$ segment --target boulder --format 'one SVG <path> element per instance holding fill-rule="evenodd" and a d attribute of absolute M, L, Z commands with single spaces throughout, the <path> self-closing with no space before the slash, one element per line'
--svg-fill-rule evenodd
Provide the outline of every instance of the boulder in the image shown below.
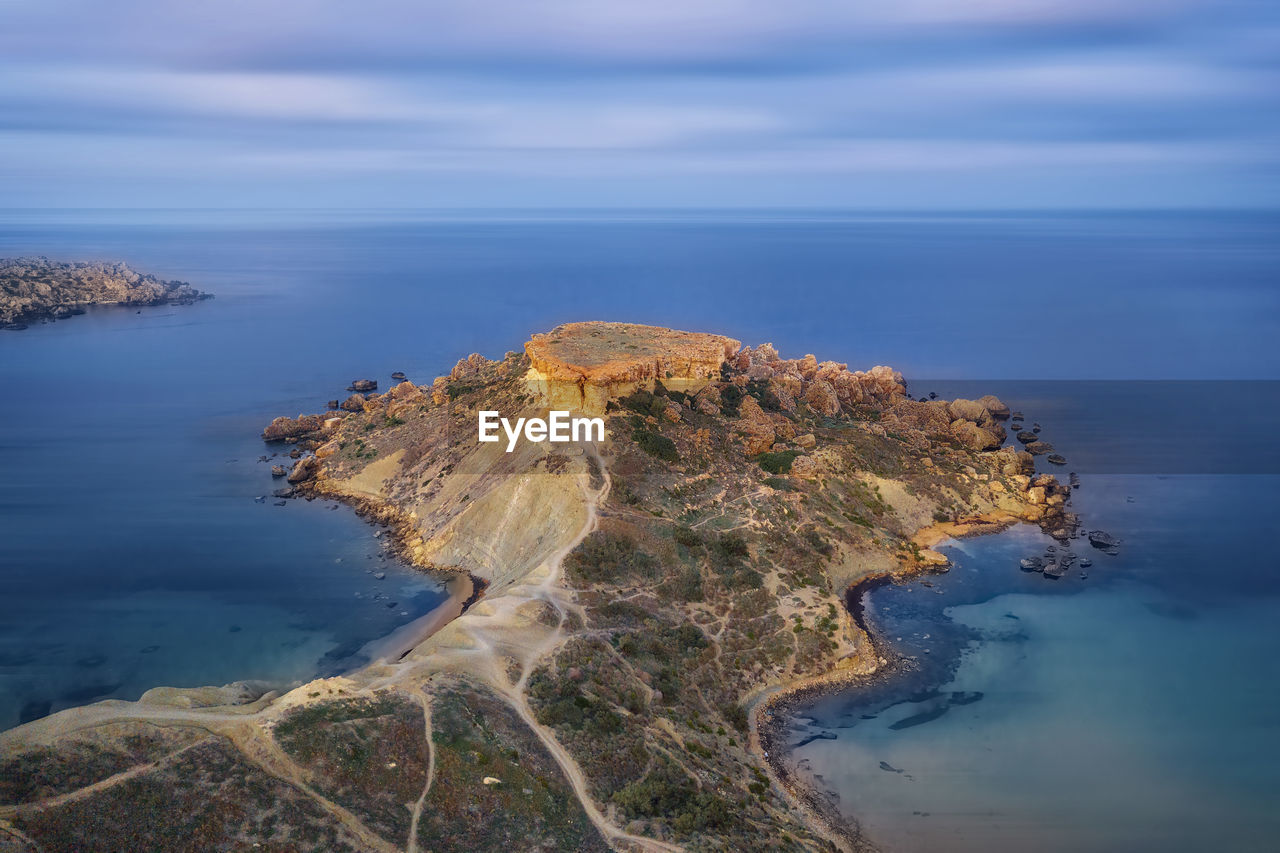
<path fill-rule="evenodd" d="M 262 436 L 265 441 L 282 441 L 302 437 L 322 429 L 323 425 L 323 418 L 318 415 L 300 415 L 296 418 L 280 417 L 274 419 L 264 430 Z"/>
<path fill-rule="evenodd" d="M 742 436 L 744 448 L 747 455 L 755 455 L 770 450 L 777 437 L 773 423 L 753 397 L 746 396 L 740 404 L 740 417 L 733 429 Z"/>
<path fill-rule="evenodd" d="M 294 466 L 287 476 L 287 481 L 292 484 L 303 482 L 313 477 L 318 469 L 319 465 L 318 460 L 314 457 L 308 457 L 299 460 Z"/>
<path fill-rule="evenodd" d="M 347 390 L 359 393 L 366 393 L 377 389 L 378 385 L 377 380 L 365 379 L 358 379 L 353 381 Z"/>
<path fill-rule="evenodd" d="M 340 404 L 340 409 L 350 412 L 357 413 L 363 411 L 366 400 L 365 395 L 358 393 L 354 393 Z"/>
<path fill-rule="evenodd" d="M 979 424 L 989 419 L 991 414 L 977 401 L 960 398 L 951 402 L 948 406 L 953 419 L 963 419 Z"/>
<path fill-rule="evenodd" d="M 1026 451 L 1034 455 L 1043 455 L 1054 451 L 1054 446 L 1046 442 L 1036 440 L 1026 444 Z"/>
<path fill-rule="evenodd" d="M 1011 413 L 1009 407 L 1005 404 L 997 397 L 993 395 L 986 395 L 979 398 L 976 402 L 980 405 L 993 417 L 1000 420 L 1008 419 Z"/>
<path fill-rule="evenodd" d="M 1003 439 L 993 431 L 982 427 L 966 419 L 957 419 L 950 426 L 951 433 L 963 444 L 970 449 L 978 451 L 993 450 L 999 448 Z"/>
<path fill-rule="evenodd" d="M 807 478 L 811 478 L 817 476 L 817 466 L 813 458 L 807 455 L 803 455 L 795 458 L 792 463 L 790 473 L 793 476 Z"/>
<path fill-rule="evenodd" d="M 1091 545 L 1100 549 L 1111 549 L 1117 547 L 1119 543 L 1118 539 L 1112 535 L 1102 530 L 1096 530 L 1088 532 L 1088 539 Z"/>
<path fill-rule="evenodd" d="M 810 383 L 804 395 L 805 402 L 818 414 L 829 417 L 833 417 L 839 414 L 841 408 L 839 399 L 833 387 L 827 381 L 817 380 Z"/>
<path fill-rule="evenodd" d="M 1015 437 L 1020 443 L 1027 444 L 1037 440 L 1038 436 L 1033 432 L 1023 430 L 1018 432 Z"/>
<path fill-rule="evenodd" d="M 804 449 L 811 449 L 816 446 L 816 438 L 811 432 L 795 437 L 795 443 L 800 447 Z"/>
<path fill-rule="evenodd" d="M 271 474 L 273 478 L 279 478 L 287 476 L 289 472 L 284 466 L 278 465 L 274 465 L 271 469 Z"/>

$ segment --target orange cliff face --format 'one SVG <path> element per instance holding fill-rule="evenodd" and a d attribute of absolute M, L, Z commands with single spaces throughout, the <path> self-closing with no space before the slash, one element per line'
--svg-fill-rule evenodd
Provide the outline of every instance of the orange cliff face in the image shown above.
<path fill-rule="evenodd" d="M 661 327 L 609 322 L 582 322 L 562 325 L 545 334 L 535 334 L 524 347 L 532 365 L 525 379 L 546 408 L 576 411 L 594 415 L 603 414 L 608 401 L 642 387 L 650 391 L 658 380 L 670 389 L 694 393 L 719 376 L 722 365 L 739 351 L 741 342 L 721 335 L 678 331 Z"/>

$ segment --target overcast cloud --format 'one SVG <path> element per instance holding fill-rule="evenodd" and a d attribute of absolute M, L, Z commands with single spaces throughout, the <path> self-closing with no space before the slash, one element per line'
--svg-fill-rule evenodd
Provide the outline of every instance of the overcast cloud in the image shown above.
<path fill-rule="evenodd" d="M 457 206 L 810 205 L 872 208 L 1114 206 L 1275 206 L 1280 138 L 1280 12 L 1273 4 L 1184 0 L 900 0 L 890 3 L 778 0 L 428 0 L 424 2 L 75 2 L 0 0 L 0 204 L 7 206 Z"/>

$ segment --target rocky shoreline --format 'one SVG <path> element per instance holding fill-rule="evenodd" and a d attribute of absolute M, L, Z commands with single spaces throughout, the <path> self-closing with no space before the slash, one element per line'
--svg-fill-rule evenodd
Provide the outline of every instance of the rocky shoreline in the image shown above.
<path fill-rule="evenodd" d="M 0 329 L 15 331 L 25 329 L 31 324 L 50 322 L 84 314 L 88 305 L 118 305 L 136 307 L 163 305 L 187 305 L 213 297 L 210 293 L 199 291 L 186 282 L 161 280 L 152 275 L 139 273 L 123 263 L 69 263 L 53 261 L 44 257 L 0 259 Z"/>

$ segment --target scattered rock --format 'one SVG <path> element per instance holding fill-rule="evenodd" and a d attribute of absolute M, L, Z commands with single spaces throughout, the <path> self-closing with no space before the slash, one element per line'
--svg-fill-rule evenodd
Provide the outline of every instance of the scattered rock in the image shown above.
<path fill-rule="evenodd" d="M 401 382 L 405 381 L 407 377 L 405 373 L 401 371 L 397 371 L 390 374 L 391 378 L 397 382 Z"/>
<path fill-rule="evenodd" d="M 271 474 L 273 478 L 279 478 L 287 476 L 289 472 L 284 466 L 278 465 L 274 465 L 271 469 Z"/>
<path fill-rule="evenodd" d="M 1055 465 L 1063 465 L 1067 464 L 1066 458 L 1060 454 L 1055 453 L 1050 455 L 1046 458 L 1048 462 Z"/>
<path fill-rule="evenodd" d="M 348 386 L 347 390 L 352 392 L 365 393 L 377 390 L 378 384 L 376 380 L 366 379 L 356 379 Z"/>

